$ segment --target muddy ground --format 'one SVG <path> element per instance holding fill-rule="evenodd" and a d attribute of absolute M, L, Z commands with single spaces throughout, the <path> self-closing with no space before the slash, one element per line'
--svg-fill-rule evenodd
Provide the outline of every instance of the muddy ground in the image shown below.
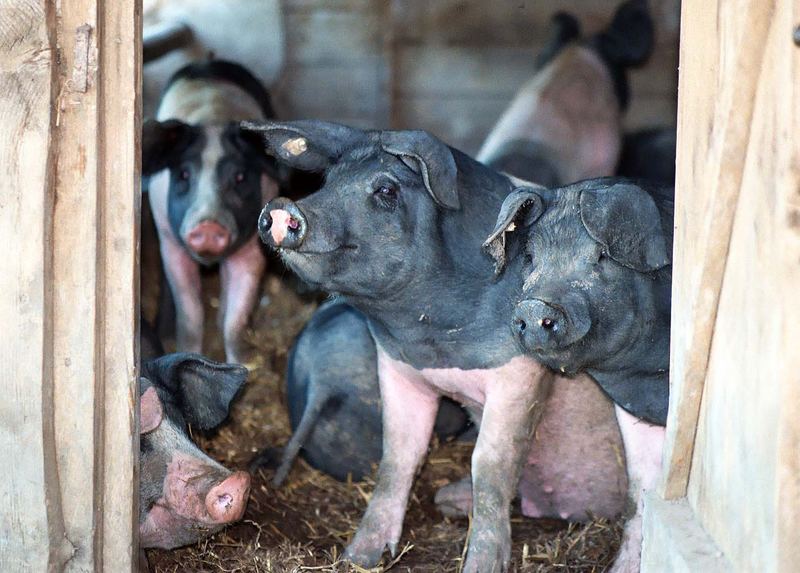
<path fill-rule="evenodd" d="M 148 554 L 152 572 L 210 571 L 278 573 L 308 571 L 331 572 L 366 571 L 340 561 L 342 550 L 353 534 L 374 486 L 372 480 L 343 484 L 315 470 L 301 460 L 296 463 L 285 485 L 277 490 L 271 487 L 272 470 L 261 470 L 253 476 L 250 501 L 243 521 L 196 545 L 172 551 L 150 550 Z M 265 280 L 262 298 L 248 337 L 257 350 L 246 387 L 236 403 L 228 422 L 212 436 L 194 436 L 203 448 L 213 457 L 231 469 L 246 469 L 251 458 L 263 447 L 283 445 L 291 436 L 283 383 L 289 347 L 318 304 L 319 298 L 298 295 L 286 273 L 274 261 Z M 467 474 L 473 444 L 456 441 L 434 445 L 414 489 L 401 540 L 402 554 L 396 559 L 385 558 L 383 565 L 372 571 L 459 572 L 469 524 L 467 519 L 446 519 L 437 512 L 432 500 L 438 488 Z M 513 571 L 528 572 L 551 571 L 602 572 L 612 560 L 620 541 L 621 523 L 598 520 L 585 524 L 570 524 L 556 520 L 534 520 L 522 517 L 516 507 L 512 519 L 513 541 Z M 224 359 L 223 345 L 216 326 L 218 275 L 212 271 L 204 276 L 207 308 L 206 354 L 215 359 Z M 153 315 L 157 288 L 146 240 L 142 274 L 142 303 L 146 315 Z"/>

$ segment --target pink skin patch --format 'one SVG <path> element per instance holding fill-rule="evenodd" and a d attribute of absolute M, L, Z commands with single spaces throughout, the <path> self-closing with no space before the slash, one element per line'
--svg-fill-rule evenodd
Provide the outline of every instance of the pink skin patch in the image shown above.
<path fill-rule="evenodd" d="M 140 399 L 140 434 L 148 433 L 156 429 L 160 424 L 163 418 L 163 409 L 155 388 L 151 386 L 144 393 Z"/>
<path fill-rule="evenodd" d="M 279 246 L 285 238 L 289 229 L 297 229 L 299 226 L 299 222 L 290 215 L 286 210 L 280 209 L 275 209 L 269 212 L 272 220 L 272 224 L 270 230 L 274 243 Z"/>
<path fill-rule="evenodd" d="M 219 529 L 224 525 L 239 520 L 243 516 L 249 495 L 250 477 L 246 472 L 238 472 L 228 475 L 220 481 L 220 477 L 228 473 L 201 459 L 182 453 L 176 453 L 168 465 L 163 485 L 163 495 L 148 512 L 144 521 L 140 525 L 140 544 L 144 547 L 172 548 L 194 542 Z"/>

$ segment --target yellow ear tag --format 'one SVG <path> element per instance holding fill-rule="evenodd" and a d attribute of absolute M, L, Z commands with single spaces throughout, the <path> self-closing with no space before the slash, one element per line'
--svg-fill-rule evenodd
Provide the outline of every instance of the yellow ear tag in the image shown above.
<path fill-rule="evenodd" d="M 301 137 L 290 139 L 283 143 L 281 147 L 293 156 L 297 156 L 305 152 L 308 148 L 306 139 Z"/>

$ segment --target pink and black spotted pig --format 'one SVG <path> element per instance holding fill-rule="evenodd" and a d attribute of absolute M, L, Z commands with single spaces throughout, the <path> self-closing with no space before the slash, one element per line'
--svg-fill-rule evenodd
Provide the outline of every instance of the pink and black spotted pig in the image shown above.
<path fill-rule="evenodd" d="M 273 160 L 265 156 L 258 140 L 238 127 L 239 119 L 268 119 L 274 117 L 268 92 L 247 70 L 235 63 L 218 59 L 187 65 L 173 76 L 162 95 L 155 120 L 147 121 L 143 127 L 143 174 L 149 177 L 149 198 L 159 237 L 164 270 L 175 303 L 177 347 L 179 351 L 202 352 L 204 314 L 200 277 L 200 266 L 220 265 L 222 290 L 219 323 L 224 335 L 226 358 L 232 362 L 244 362 L 246 350 L 242 336 L 256 302 L 266 260 L 256 233 L 256 216 L 262 204 L 278 194 L 277 172 Z"/>

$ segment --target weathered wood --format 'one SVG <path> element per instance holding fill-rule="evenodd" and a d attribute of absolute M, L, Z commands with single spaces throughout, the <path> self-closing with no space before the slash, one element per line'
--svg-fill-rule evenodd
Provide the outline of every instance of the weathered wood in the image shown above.
<path fill-rule="evenodd" d="M 97 0 L 77 0 L 67 3 L 5 3 L 0 7 L 2 91 L 3 180 L 0 201 L 0 237 L 14 255 L 0 275 L 4 292 L 13 293 L 11 307 L 0 306 L 5 336 L 0 364 L 0 378 L 12 388 L 0 412 L 0 456 L 9 462 L 0 471 L 11 512 L 3 512 L 0 547 L 0 570 L 133 571 L 138 516 L 133 505 L 137 493 L 136 364 L 138 193 L 136 134 L 138 130 L 140 39 L 139 17 L 132 0 L 98 4 Z"/>
<path fill-rule="evenodd" d="M 713 540 L 702 527 L 697 515 L 693 511 L 686 499 L 674 501 L 665 501 L 654 492 L 647 492 L 644 499 L 645 507 L 643 526 L 643 548 L 642 571 L 657 573 L 663 572 L 678 573 L 728 573 L 734 569 L 715 545 Z"/>
<path fill-rule="evenodd" d="M 673 286 L 672 301 L 671 392 L 665 453 L 665 475 L 661 491 L 667 500 L 685 496 L 691 462 L 695 432 L 730 241 L 734 215 L 741 190 L 759 73 L 774 3 L 754 0 L 726 4 L 722 15 L 714 2 L 686 2 L 682 16 L 680 89 Z M 720 38 L 707 34 L 724 14 L 727 25 L 719 28 Z M 709 82 L 709 77 L 720 78 L 716 84 Z"/>
<path fill-rule="evenodd" d="M 0 272 L 0 315 L 0 379 L 6 396 L 0 403 L 0 478 L 3 484 L 3 509 L 0 513 L 0 571 L 45 571 L 49 564 L 64 564 L 73 552 L 64 534 L 53 434 L 51 358 L 46 359 L 53 328 L 47 321 L 49 302 L 45 290 L 49 277 L 49 261 L 46 254 L 52 197 L 48 187 L 53 174 L 48 150 L 51 121 L 50 104 L 55 92 L 51 73 L 54 51 L 48 25 L 53 15 L 46 13 L 50 4 L 39 0 L 0 3 L 0 155 L 0 241 L 6 252 Z"/>

